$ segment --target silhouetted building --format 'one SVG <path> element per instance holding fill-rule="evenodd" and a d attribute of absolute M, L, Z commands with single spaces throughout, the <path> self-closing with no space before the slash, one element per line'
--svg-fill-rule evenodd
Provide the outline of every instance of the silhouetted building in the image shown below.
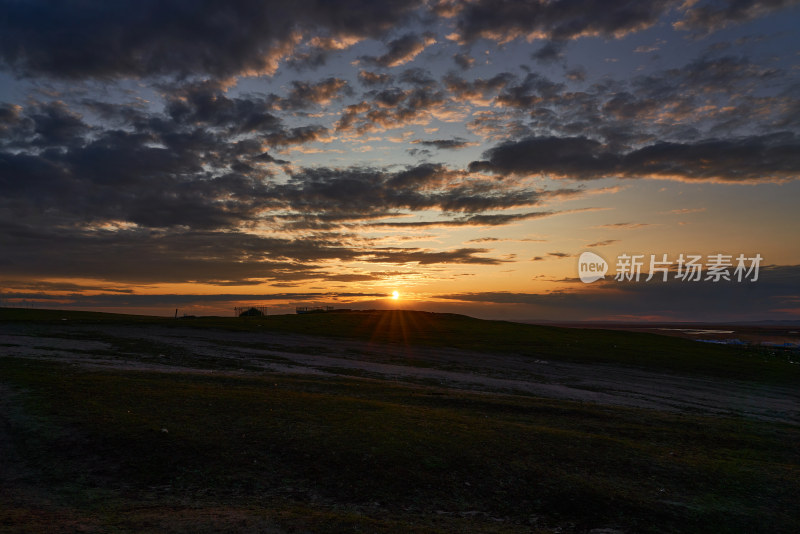
<path fill-rule="evenodd" d="M 235 312 L 238 317 L 262 317 L 267 315 L 267 306 L 253 306 L 251 307 L 236 307 Z"/>

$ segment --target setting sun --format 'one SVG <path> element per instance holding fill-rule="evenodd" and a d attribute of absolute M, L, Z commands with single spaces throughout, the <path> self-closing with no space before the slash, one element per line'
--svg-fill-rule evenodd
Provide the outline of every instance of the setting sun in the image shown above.
<path fill-rule="evenodd" d="M 393 291 L 392 294 L 392 299 L 396 300 L 399 299 L 399 292 L 397 291 Z"/>

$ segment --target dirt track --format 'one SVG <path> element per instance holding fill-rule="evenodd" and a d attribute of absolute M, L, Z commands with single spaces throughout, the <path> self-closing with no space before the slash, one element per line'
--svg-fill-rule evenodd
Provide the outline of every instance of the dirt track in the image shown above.
<path fill-rule="evenodd" d="M 20 324 L 0 325 L 0 355 L 61 361 L 88 367 L 171 372 L 222 373 L 246 374 L 267 372 L 359 376 L 366 378 L 427 383 L 459 389 L 533 395 L 605 404 L 697 413 L 741 416 L 800 425 L 800 391 L 789 387 L 764 386 L 742 381 L 691 377 L 613 365 L 583 364 L 536 360 L 529 357 L 504 354 L 489 354 L 457 350 L 372 344 L 367 342 L 275 333 L 243 333 L 187 328 Z"/>

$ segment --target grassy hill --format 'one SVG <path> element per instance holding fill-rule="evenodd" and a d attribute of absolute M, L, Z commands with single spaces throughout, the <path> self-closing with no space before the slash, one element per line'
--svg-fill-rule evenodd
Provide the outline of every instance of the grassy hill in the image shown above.
<path fill-rule="evenodd" d="M 144 316 L 49 310 L 0 309 L 0 321 L 32 321 L 55 324 L 99 324 L 158 325 L 260 332 L 279 332 L 367 340 L 376 343 L 418 345 L 462 349 L 480 352 L 521 354 L 540 359 L 592 363 L 610 363 L 714 377 L 792 384 L 800 384 L 800 365 L 790 363 L 785 353 L 771 349 L 713 345 L 672 337 L 654 334 L 608 330 L 567 328 L 478 319 L 462 315 L 411 311 L 360 311 L 270 316 L 255 318 L 202 317 L 189 319 L 178 319 Z"/>
<path fill-rule="evenodd" d="M 12 479 L 0 480 L 0 532 L 343 532 L 586 532 L 592 528 L 617 528 L 627 532 L 797 532 L 796 502 L 800 491 L 800 428 L 742 420 L 691 416 L 542 399 L 473 394 L 381 382 L 284 376 L 232 377 L 85 370 L 49 363 L 0 358 L 0 383 L 17 393 L 4 409 L 5 457 L 18 471 Z"/>
<path fill-rule="evenodd" d="M 800 496 L 800 428 L 786 424 L 598 405 L 525 396 L 469 392 L 383 380 L 274 373 L 151 372 L 87 368 L 63 362 L 8 356 L 0 343 L 0 533 L 118 532 L 413 533 L 585 533 L 597 528 L 613 532 L 793 533 L 800 531 L 796 505 Z M 544 327 L 419 312 L 355 312 L 251 319 L 213 318 L 181 320 L 75 312 L 0 309 L 0 322 L 7 331 L 52 332 L 69 337 L 71 324 L 91 325 L 101 337 L 104 325 L 128 325 L 145 331 L 154 325 L 298 333 L 497 352 L 576 361 L 613 362 L 716 375 L 790 381 L 795 367 L 761 354 L 654 335 Z"/>

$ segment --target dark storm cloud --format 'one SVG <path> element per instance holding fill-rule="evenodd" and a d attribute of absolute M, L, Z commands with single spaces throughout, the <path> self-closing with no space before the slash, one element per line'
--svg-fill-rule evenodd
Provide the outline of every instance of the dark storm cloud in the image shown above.
<path fill-rule="evenodd" d="M 124 76 L 179 75 L 205 74 L 223 78 L 247 72 L 272 72 L 280 59 L 288 55 L 296 45 L 301 31 L 314 31 L 334 37 L 377 38 L 409 17 L 420 4 L 419 0 L 400 0 L 376 2 L 364 0 L 298 0 L 293 2 L 244 0 L 233 2 L 207 2 L 199 7 L 196 2 L 184 0 L 126 0 L 111 2 L 54 3 L 41 0 L 23 2 L 4 0 L 0 4 L 0 57 L 8 68 L 21 75 L 69 78 L 104 78 Z"/>
<path fill-rule="evenodd" d="M 684 282 L 673 280 L 666 282 L 617 282 L 610 280 L 581 287 L 581 291 L 574 290 L 543 293 L 491 292 L 449 294 L 437 295 L 438 299 L 467 302 L 527 305 L 529 315 L 561 320 L 611 319 L 620 318 L 629 319 L 659 317 L 665 320 L 696 321 L 753 320 L 753 310 L 758 310 L 761 318 L 767 317 L 796 319 L 800 282 L 800 265 L 788 266 L 767 266 L 761 268 L 758 282 Z"/>
<path fill-rule="evenodd" d="M 692 180 L 747 181 L 796 179 L 800 171 L 800 141 L 795 135 L 787 133 L 722 140 L 704 140 L 693 143 L 658 142 L 629 152 L 617 152 L 609 150 L 601 143 L 585 137 L 531 137 L 498 145 L 485 153 L 486 160 L 471 162 L 468 168 L 472 171 L 486 171 L 504 175 L 526 175 L 545 174 L 555 177 L 566 177 L 576 179 L 594 179 L 610 177 L 644 178 L 648 177 Z"/>

